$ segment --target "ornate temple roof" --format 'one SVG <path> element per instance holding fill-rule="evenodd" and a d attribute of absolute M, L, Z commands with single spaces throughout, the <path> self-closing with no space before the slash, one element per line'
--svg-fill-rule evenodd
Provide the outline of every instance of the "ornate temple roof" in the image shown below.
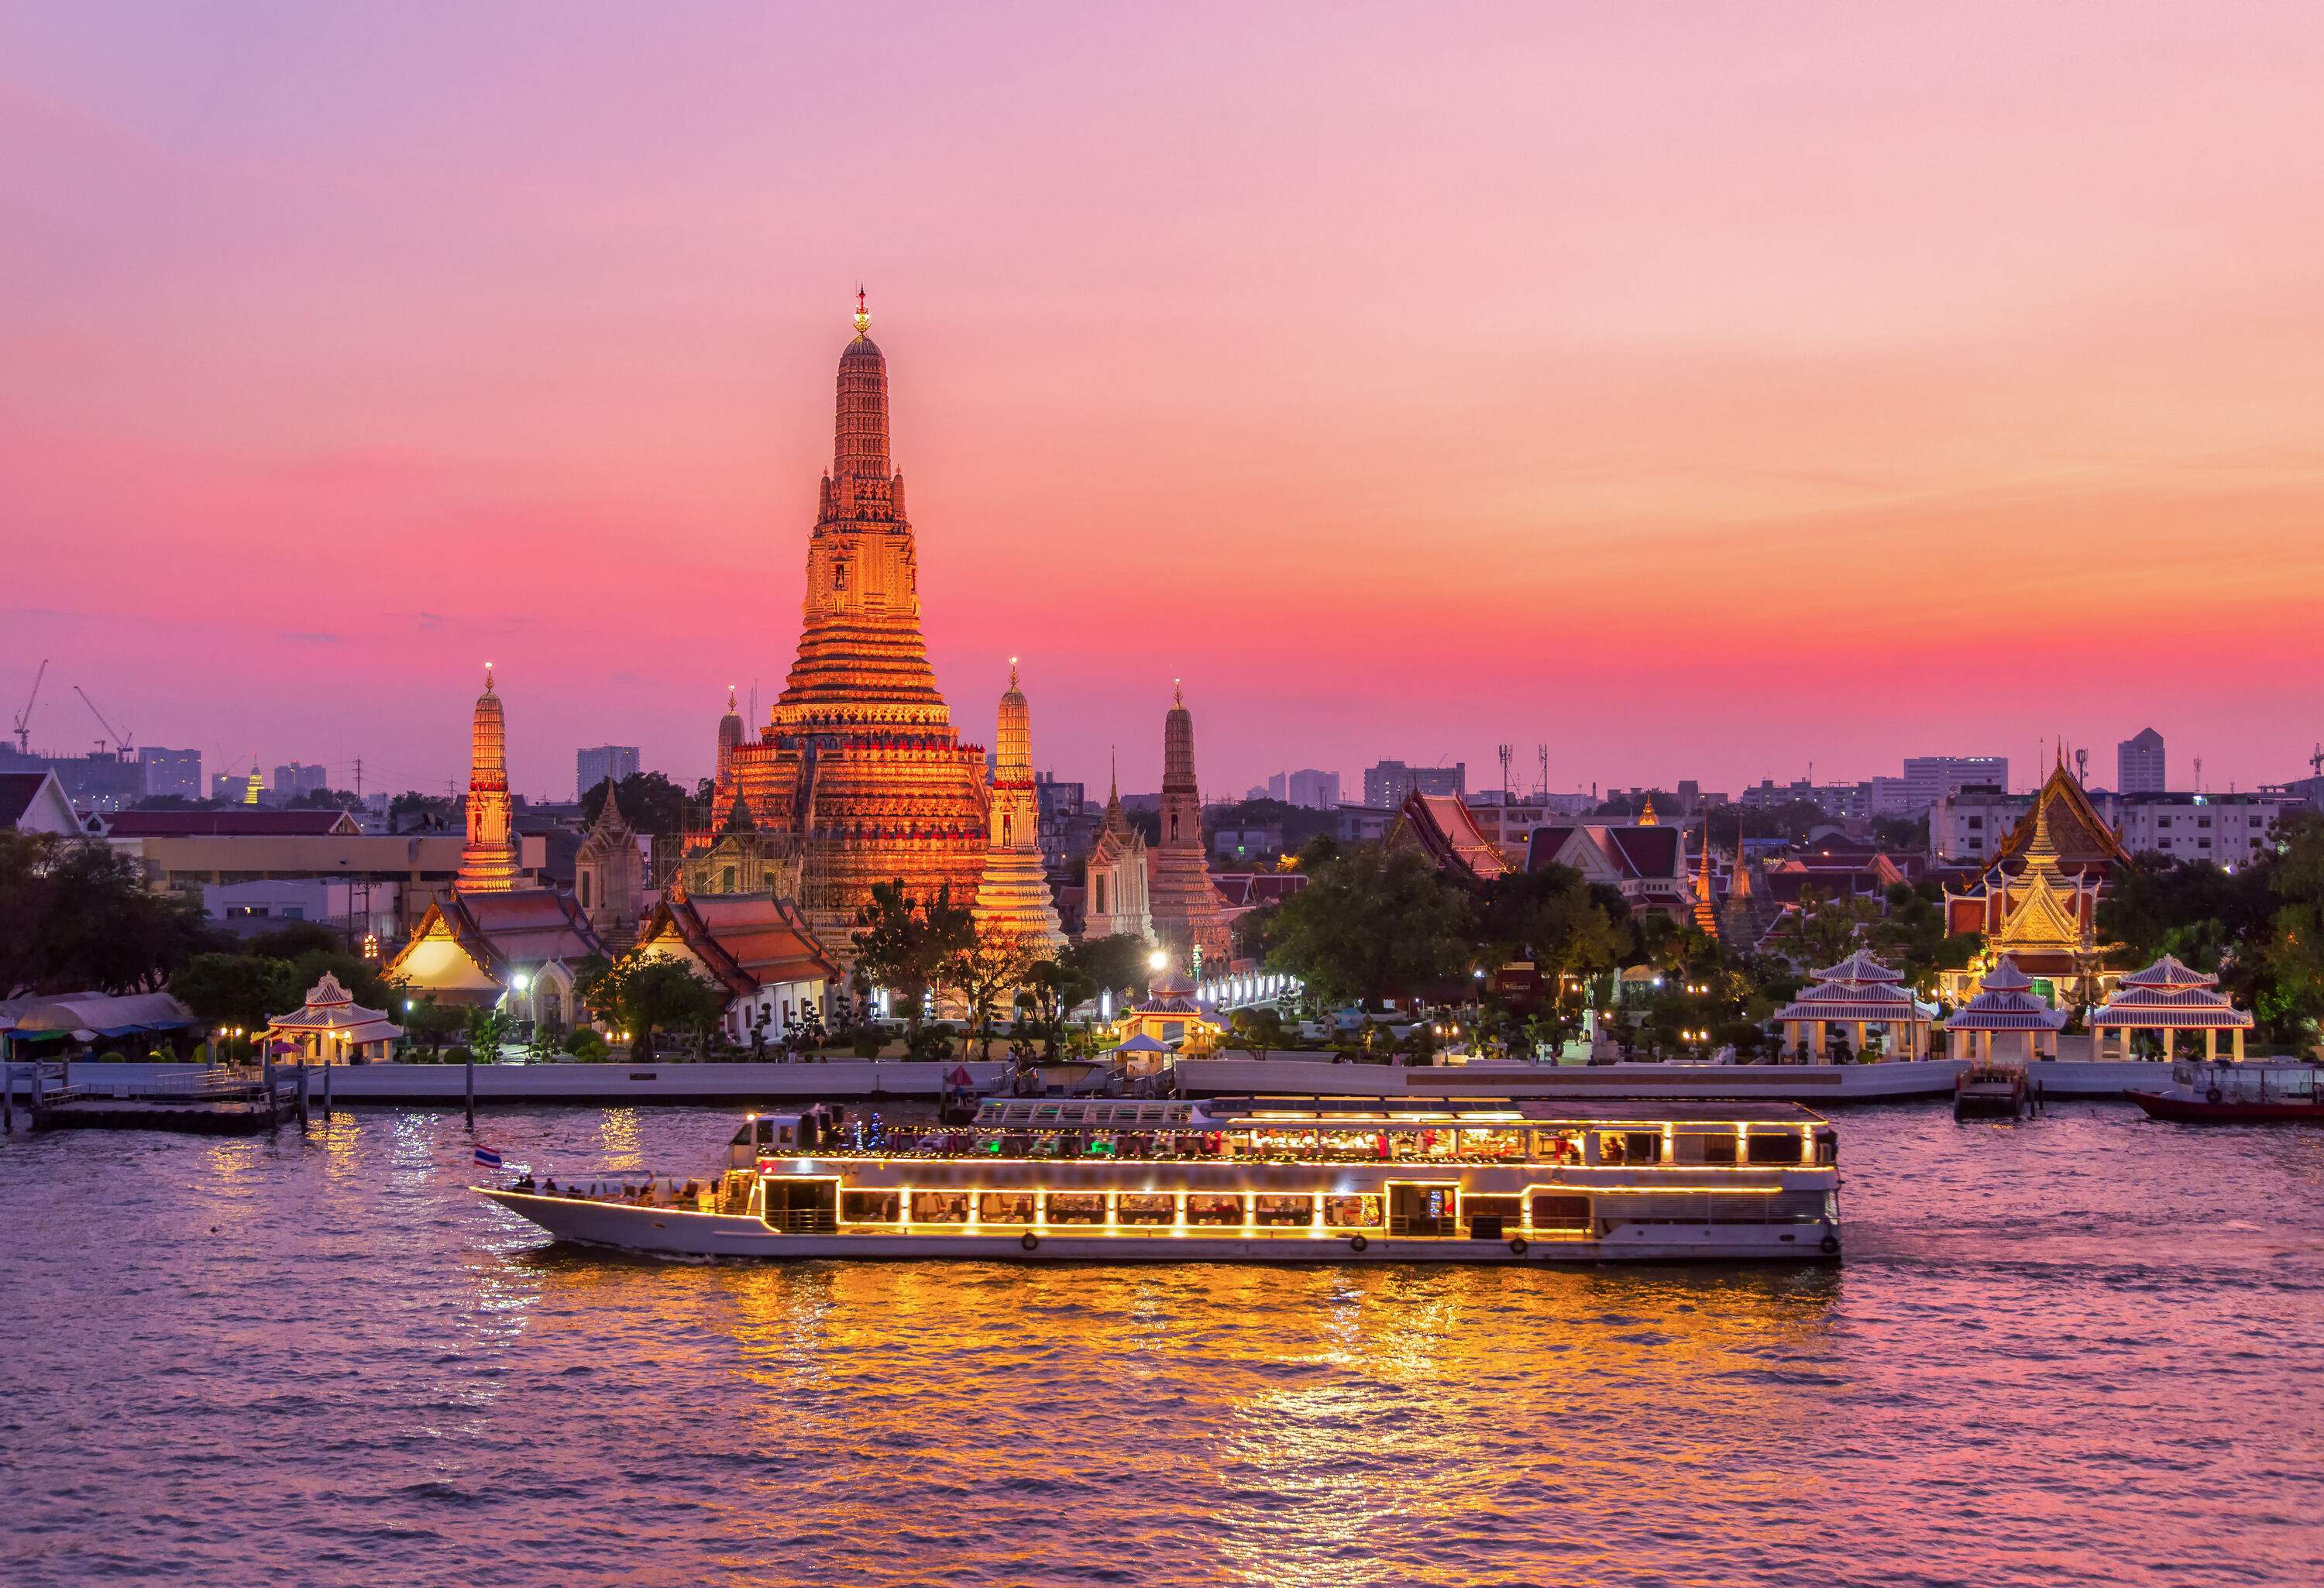
<path fill-rule="evenodd" d="M 664 934 L 675 935 L 735 996 L 751 996 L 768 985 L 834 980 L 840 971 L 805 922 L 787 902 L 770 894 L 691 894 L 676 888 L 658 904 L 640 941 L 642 947 Z"/>
<path fill-rule="evenodd" d="M 1507 874 L 1512 868 L 1496 845 L 1483 836 L 1465 802 L 1456 795 L 1431 796 L 1415 790 L 1408 795 L 1388 841 L 1392 845 L 1403 841 L 1415 844 L 1443 872 L 1468 881 L 1486 881 Z"/>
<path fill-rule="evenodd" d="M 1982 980 L 1979 992 L 1945 1022 L 1947 1030 L 2061 1030 L 2069 1018 L 2063 1011 L 2056 1010 L 2031 992 L 2034 983 L 2005 955 Z"/>
<path fill-rule="evenodd" d="M 545 888 L 466 894 L 456 889 L 430 907 L 389 973 L 392 979 L 397 967 L 422 941 L 434 935 L 448 935 L 486 976 L 502 983 L 519 968 L 555 961 L 574 964 L 589 957 L 611 957 L 570 894 Z"/>
<path fill-rule="evenodd" d="M 2091 1018 L 2091 1029 L 2249 1029 L 2255 1025 L 2253 1015 L 2235 1008 L 2227 998 L 2212 991 L 2218 978 L 2191 969 L 2167 955 L 2144 969 L 2123 979 L 2113 994 Z"/>
<path fill-rule="evenodd" d="M 282 1015 L 269 1017 L 269 1033 L 320 1033 L 335 1036 L 346 1042 L 364 1044 L 393 1039 L 402 1035 L 402 1029 L 390 1020 L 385 1011 L 359 1006 L 333 974 L 325 971 L 318 983 L 309 991 L 303 1008 Z"/>
<path fill-rule="evenodd" d="M 2116 831 L 2097 810 L 2084 789 L 2064 764 L 2061 752 L 2058 762 L 2036 797 L 2033 807 L 2003 840 L 1987 866 L 1988 872 L 2007 862 L 2024 858 L 2040 827 L 2046 823 L 2056 859 L 2062 867 L 2077 870 L 2094 864 L 2128 864 L 2131 858 Z"/>
<path fill-rule="evenodd" d="M 1783 1021 L 1915 1021 L 1933 1020 L 1934 1006 L 1921 1003 L 1901 983 L 1904 978 L 1868 951 L 1859 949 L 1840 964 L 1813 972 L 1818 981 L 1775 1017 Z"/>

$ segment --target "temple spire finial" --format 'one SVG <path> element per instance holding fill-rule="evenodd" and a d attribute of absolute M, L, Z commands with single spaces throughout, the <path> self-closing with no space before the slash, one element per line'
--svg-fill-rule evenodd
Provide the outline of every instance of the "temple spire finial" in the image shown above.
<path fill-rule="evenodd" d="M 1012 689 L 1019 688 L 1018 658 L 1012 656 L 1010 660 L 1010 675 L 1009 687 Z"/>
<path fill-rule="evenodd" d="M 484 686 L 484 692 L 488 694 L 493 690 L 493 664 L 488 660 L 484 665 L 486 669 Z"/>
<path fill-rule="evenodd" d="M 867 335 L 871 318 L 868 311 L 867 295 L 862 286 L 859 282 L 858 304 L 853 319 L 859 336 Z"/>
<path fill-rule="evenodd" d="M 1184 703 L 1183 695 L 1183 683 L 1181 679 L 1174 679 L 1174 705 L 1177 706 L 1183 706 Z"/>
<path fill-rule="evenodd" d="M 737 711 L 736 686 L 730 682 L 729 690 L 729 703 L 728 709 L 730 714 Z"/>

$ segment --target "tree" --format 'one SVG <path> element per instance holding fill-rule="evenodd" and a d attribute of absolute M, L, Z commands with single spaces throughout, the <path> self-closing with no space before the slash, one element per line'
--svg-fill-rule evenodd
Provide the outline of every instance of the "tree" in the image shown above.
<path fill-rule="evenodd" d="M 448 798 L 427 795 L 417 790 L 407 790 L 393 797 L 389 807 L 390 826 L 393 831 L 402 832 L 422 827 L 439 829 L 450 826 L 455 812 L 454 801 Z"/>
<path fill-rule="evenodd" d="M 647 834 L 674 834 L 685 829 L 688 791 L 659 771 L 634 772 L 613 783 L 622 814 L 635 831 Z M 610 780 L 604 780 L 585 793 L 580 803 L 585 824 L 594 824 L 602 811 Z"/>
<path fill-rule="evenodd" d="M 97 991 L 114 994 L 156 991 L 198 953 L 215 946 L 198 901 L 181 896 L 148 891 L 140 864 L 101 842 L 12 831 L 0 832 L 0 995 Z"/>
<path fill-rule="evenodd" d="M 1071 946 L 1061 958 L 1037 961 L 1027 971 L 1024 997 L 1029 998 L 1043 1046 L 1043 1059 L 1055 1060 L 1064 1034 L 1065 1016 L 1071 1010 L 1096 994 L 1098 985 L 1075 959 Z"/>
<path fill-rule="evenodd" d="M 414 1000 L 406 1000 L 410 1005 L 410 1009 L 396 1008 L 392 1016 L 403 1029 L 407 1039 L 416 1045 L 425 1045 L 431 1055 L 440 1049 L 445 1038 L 462 1028 L 465 1019 L 464 1011 L 458 1008 L 438 1004 L 431 992 Z"/>
<path fill-rule="evenodd" d="M 2304 814 L 2278 826 L 2279 854 L 2268 868 L 2271 890 L 2278 902 L 2264 934 L 2253 946 L 2254 956 L 2266 974 L 2255 1005 L 2257 1015 L 2281 1035 L 2304 1039 L 2324 1015 L 2324 815 Z"/>
<path fill-rule="evenodd" d="M 348 790 L 324 788 L 307 791 L 297 795 L 286 801 L 283 808 L 287 809 L 334 809 L 359 810 L 364 807 L 360 797 Z"/>
<path fill-rule="evenodd" d="M 966 941 L 946 956 L 940 970 L 940 980 L 959 992 L 968 1009 L 972 1034 L 979 1045 L 979 1059 L 988 1058 L 995 1016 L 1010 995 L 1026 981 L 1034 961 L 1023 939 L 1013 933 L 977 930 L 973 922 Z"/>
<path fill-rule="evenodd" d="M 474 1007 L 467 1011 L 464 1029 L 466 1043 L 472 1056 L 480 1062 L 493 1062 L 498 1059 L 502 1047 L 509 1036 L 512 1021 L 496 1008 Z"/>
<path fill-rule="evenodd" d="M 1062 963 L 1090 984 L 1090 991 L 1071 1002 L 1077 1002 L 1102 991 L 1123 994 L 1145 990 L 1152 974 L 1152 945 L 1134 934 L 1118 934 L 1101 938 L 1085 940 L 1067 946 Z"/>
<path fill-rule="evenodd" d="M 1553 976 L 1587 974 L 1611 968 L 1622 956 L 1628 935 L 1577 870 L 1551 864 L 1538 871 L 1511 872 L 1487 882 L 1478 909 L 1478 928 L 1489 957 L 1500 961 L 1521 958 L 1532 962 L 1546 984 Z"/>
<path fill-rule="evenodd" d="M 654 1034 L 661 1029 L 686 1030 L 698 1034 L 716 1025 L 730 1001 L 724 988 L 698 975 L 688 964 L 668 956 L 632 952 L 616 962 L 590 983 L 584 1004 L 595 1016 L 630 1031 L 632 1057 L 642 1059 L 652 1053 Z"/>
<path fill-rule="evenodd" d="M 904 1003 L 908 1041 L 918 1038 L 927 995 L 937 984 L 948 959 L 973 944 L 973 912 L 952 902 L 949 883 L 940 885 L 936 896 L 923 904 L 908 893 L 902 878 L 873 885 L 870 900 L 859 909 L 852 942 L 856 954 L 855 978 L 865 989 L 884 988 Z"/>
<path fill-rule="evenodd" d="M 1268 966 L 1296 974 L 1321 998 L 1333 1002 L 1357 1000 L 1372 1006 L 1392 993 L 1419 993 L 1457 979 L 1465 980 L 1476 956 L 1471 900 L 1417 850 L 1366 844 L 1352 845 L 1317 869 L 1310 883 L 1277 907 Z"/>
<path fill-rule="evenodd" d="M 168 991 L 183 1003 L 206 1029 L 234 1025 L 254 1029 L 263 1028 L 272 1015 L 285 1012 L 290 1006 L 281 1004 L 283 962 L 234 953 L 216 952 L 197 954 L 171 977 Z"/>

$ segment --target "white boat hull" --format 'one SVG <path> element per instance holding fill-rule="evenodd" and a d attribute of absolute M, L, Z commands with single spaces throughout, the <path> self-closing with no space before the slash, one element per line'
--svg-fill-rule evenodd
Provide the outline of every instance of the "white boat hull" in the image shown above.
<path fill-rule="evenodd" d="M 522 1193 L 479 1186 L 479 1193 L 561 1240 L 671 1258 L 788 1260 L 844 1259 L 1107 1262 L 1520 1262 L 1830 1261 L 1839 1257 L 1838 1232 L 1829 1224 L 1734 1224 L 1615 1223 L 1592 1234 L 1523 1234 L 1508 1239 L 1401 1238 L 1340 1231 L 1204 1231 L 1166 1228 L 1086 1235 L 1061 1230 L 922 1225 L 870 1229 L 848 1226 L 829 1233 L 782 1233 L 756 1217 Z"/>

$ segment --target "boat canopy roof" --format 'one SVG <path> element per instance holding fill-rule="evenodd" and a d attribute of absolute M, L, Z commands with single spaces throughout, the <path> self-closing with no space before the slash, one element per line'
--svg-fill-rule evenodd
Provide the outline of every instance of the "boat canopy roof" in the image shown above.
<path fill-rule="evenodd" d="M 1076 1100 L 1043 1098 L 988 1100 L 980 1108 L 974 1125 L 983 1129 L 1139 1131 L 1231 1130 L 1314 1122 L 1344 1129 L 1489 1129 L 1518 1124 L 1758 1124 L 1795 1126 L 1824 1122 L 1822 1115 L 1795 1103 L 1762 1100 L 1735 1101 L 1591 1100 L 1587 1102 L 1472 1100 L 1443 1103 L 1348 1099 L 1245 1097 L 1196 1101 Z"/>

